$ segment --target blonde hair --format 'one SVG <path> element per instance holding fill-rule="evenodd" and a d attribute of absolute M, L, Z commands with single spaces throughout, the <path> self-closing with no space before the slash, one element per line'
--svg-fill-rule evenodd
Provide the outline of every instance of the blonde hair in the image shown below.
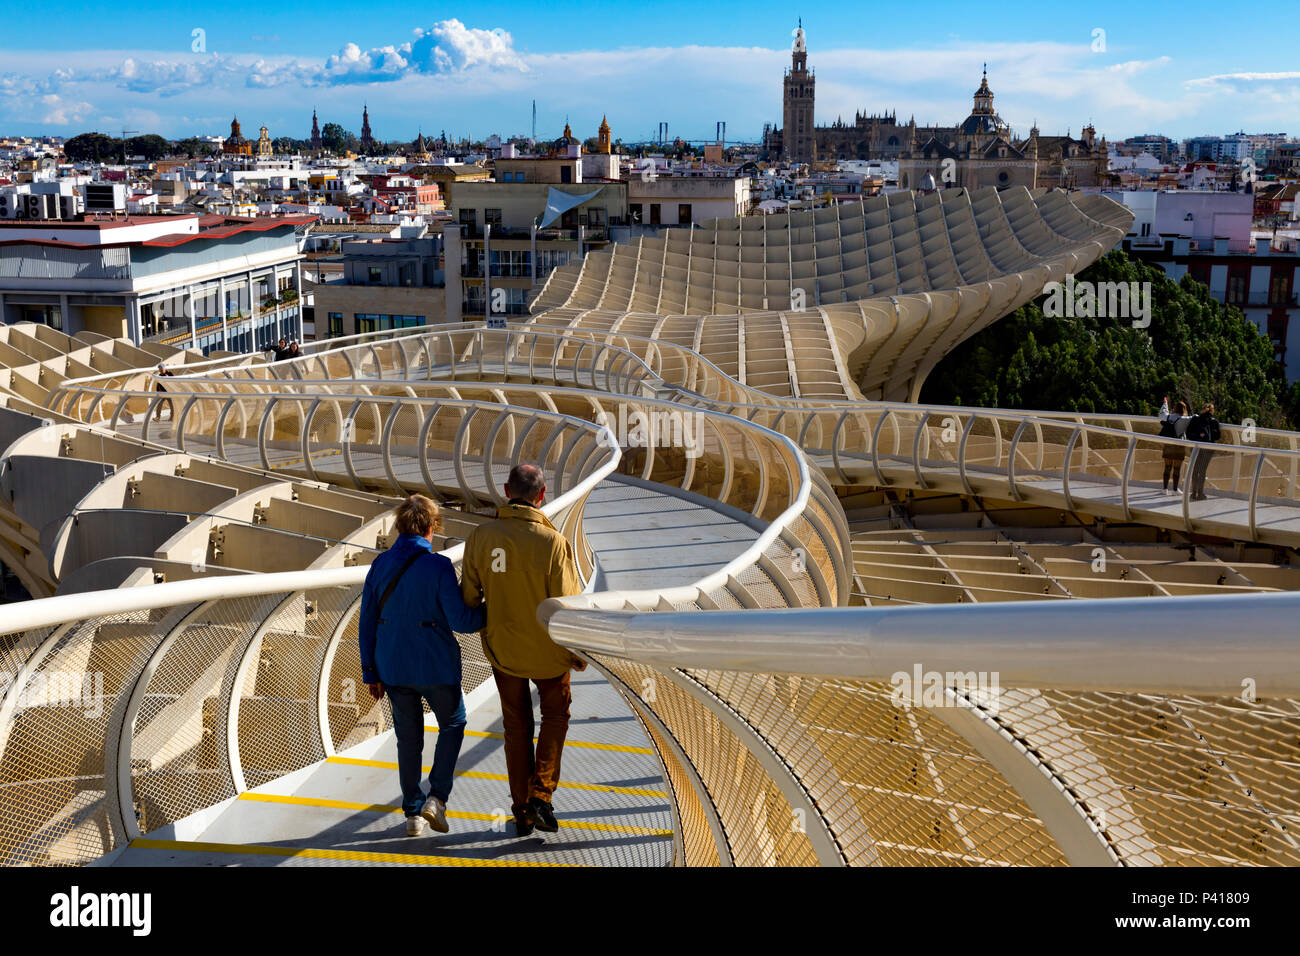
<path fill-rule="evenodd" d="M 430 531 L 442 533 L 442 519 L 437 504 L 430 499 L 420 494 L 413 494 L 394 508 L 397 530 L 403 534 L 414 534 L 423 537 L 428 535 Z"/>

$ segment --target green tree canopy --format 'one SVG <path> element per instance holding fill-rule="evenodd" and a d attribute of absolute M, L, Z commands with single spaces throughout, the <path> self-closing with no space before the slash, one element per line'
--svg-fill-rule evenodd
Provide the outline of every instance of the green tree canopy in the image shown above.
<path fill-rule="evenodd" d="M 116 159 L 120 162 L 122 151 L 120 138 L 116 138 L 97 132 L 87 132 L 70 138 L 64 142 L 63 150 L 66 158 L 74 162 L 110 162 Z"/>
<path fill-rule="evenodd" d="M 171 154 L 171 147 L 167 140 L 156 134 L 146 134 L 130 138 L 127 142 L 126 152 L 128 156 L 143 156 L 146 161 L 153 161 Z"/>
<path fill-rule="evenodd" d="M 1229 423 L 1251 418 L 1264 427 L 1295 428 L 1300 405 L 1300 384 L 1290 386 L 1275 359 L 1273 345 L 1240 311 L 1213 300 L 1206 286 L 1186 276 L 1176 283 L 1161 270 L 1115 249 L 1078 276 L 1078 282 L 1151 282 L 1150 327 L 1135 329 L 1127 317 L 1046 316 L 1042 296 L 963 342 L 938 364 L 924 383 L 920 397 L 923 403 L 1104 413 L 1155 414 L 1165 394 L 1195 410 L 1208 401 L 1215 404 L 1217 417 Z"/>
<path fill-rule="evenodd" d="M 356 152 L 359 148 L 359 141 L 357 137 L 337 123 L 326 123 L 321 130 L 322 145 L 326 151 L 333 153 L 341 153 L 349 151 Z"/>
<path fill-rule="evenodd" d="M 171 144 L 171 154 L 177 156 L 184 156 L 190 158 L 198 158 L 210 155 L 216 151 L 215 144 L 201 140 L 197 137 L 188 137 L 188 138 L 176 141 Z"/>

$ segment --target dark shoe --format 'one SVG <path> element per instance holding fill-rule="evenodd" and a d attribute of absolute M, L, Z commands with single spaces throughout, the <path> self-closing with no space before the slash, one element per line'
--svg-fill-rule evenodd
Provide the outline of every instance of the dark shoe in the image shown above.
<path fill-rule="evenodd" d="M 522 812 L 516 812 L 514 818 L 514 823 L 517 837 L 525 837 L 533 833 L 536 823 L 535 815 L 530 807 Z"/>
<path fill-rule="evenodd" d="M 530 808 L 535 819 L 536 828 L 542 832 L 553 833 L 558 831 L 558 823 L 555 817 L 550 804 L 537 798 L 531 798 L 530 803 Z"/>

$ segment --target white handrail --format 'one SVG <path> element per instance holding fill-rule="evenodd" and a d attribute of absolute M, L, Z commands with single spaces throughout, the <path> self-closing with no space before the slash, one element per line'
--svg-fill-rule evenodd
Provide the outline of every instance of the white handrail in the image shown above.
<path fill-rule="evenodd" d="M 63 595 L 0 606 L 0 636 L 92 618 L 177 606 L 188 603 L 335 587 L 353 586 L 363 582 L 369 569 L 368 564 L 350 567 L 305 571 L 226 575 L 88 593 Z M 556 517 L 587 494 L 617 468 L 622 452 L 615 446 L 607 461 L 576 485 L 540 509 L 549 517 Z M 442 552 L 454 562 L 462 558 L 464 545 L 460 543 Z"/>
<path fill-rule="evenodd" d="M 808 675 L 886 681 L 899 671 L 910 676 L 918 663 L 927 671 L 996 674 L 1003 686 L 1107 691 L 1116 693 L 1201 694 L 1251 701 L 1245 690 L 1260 697 L 1300 696 L 1300 636 L 1294 624 L 1300 613 L 1300 592 L 1272 594 L 1196 595 L 1170 599 L 1116 598 L 1088 600 L 1085 610 L 1072 601 L 929 605 L 873 608 L 807 608 L 769 611 L 647 612 L 610 609 L 576 611 L 567 598 L 551 602 L 548 626 L 554 640 L 573 649 L 679 668 Z M 1225 652 L 1230 650 L 1233 668 L 1225 668 Z"/>

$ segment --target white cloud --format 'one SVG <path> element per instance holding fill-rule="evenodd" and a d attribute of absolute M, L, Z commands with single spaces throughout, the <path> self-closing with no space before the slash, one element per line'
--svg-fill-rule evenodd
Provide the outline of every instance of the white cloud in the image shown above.
<path fill-rule="evenodd" d="M 75 102 L 67 101 L 56 94 L 45 94 L 40 100 L 43 107 L 43 114 L 41 122 L 57 126 L 83 122 L 85 118 L 94 111 L 93 105 L 87 102 Z"/>
<path fill-rule="evenodd" d="M 50 93 L 82 108 L 48 107 L 46 112 L 103 124 L 133 108 L 159 113 L 164 134 L 220 131 L 207 118 L 238 110 L 247 122 L 267 123 L 276 135 L 306 136 L 312 105 L 326 118 L 355 128 L 363 101 L 369 99 L 376 136 L 411 138 L 416 126 L 472 135 L 527 130 L 530 99 L 539 100 L 539 136 L 557 135 L 566 117 L 586 136 L 607 112 L 617 137 L 647 139 L 659 120 L 669 120 L 671 132 L 695 139 L 712 136 L 715 120 L 726 120 L 731 139 L 757 137 L 765 122 L 781 123 L 781 74 L 789 64 L 789 48 L 702 46 L 583 49 L 537 54 L 520 51 L 506 30 L 474 28 L 450 18 L 413 32 L 408 42 L 365 48 L 350 42 L 329 58 L 136 51 L 41 52 L 26 50 L 3 54 L 6 72 L 0 74 L 0 119 L 31 125 L 36 117 L 30 103 Z M 817 123 L 851 122 L 855 112 L 896 112 L 902 122 L 913 116 L 920 125 L 954 125 L 968 114 L 985 60 L 999 113 L 1022 135 L 1035 120 L 1045 135 L 1077 130 L 1090 121 L 1110 139 L 1152 130 L 1180 136 L 1261 123 L 1272 130 L 1300 104 L 1300 72 L 1239 73 L 1185 80 L 1169 55 L 1127 60 L 1092 52 L 1086 43 L 982 43 L 940 38 L 929 48 L 810 50 L 817 79 Z M 383 96 L 351 89 L 383 83 Z M 50 72 L 50 63 L 77 64 Z"/>
<path fill-rule="evenodd" d="M 1236 83 L 1269 83 L 1279 81 L 1300 81 L 1300 72 L 1291 71 L 1287 72 L 1245 72 L 1217 75 L 1187 80 L 1184 85 L 1189 88 L 1214 88 L 1235 89 Z"/>
<path fill-rule="evenodd" d="M 528 67 L 514 48 L 512 35 L 504 30 L 471 28 L 454 18 L 434 24 L 429 30 L 415 29 L 414 40 L 396 46 L 390 45 L 363 50 L 356 43 L 347 43 L 338 54 L 328 57 L 321 72 L 320 80 L 327 83 L 366 83 L 392 81 L 413 74 L 437 75 L 496 70 L 526 72 Z"/>

